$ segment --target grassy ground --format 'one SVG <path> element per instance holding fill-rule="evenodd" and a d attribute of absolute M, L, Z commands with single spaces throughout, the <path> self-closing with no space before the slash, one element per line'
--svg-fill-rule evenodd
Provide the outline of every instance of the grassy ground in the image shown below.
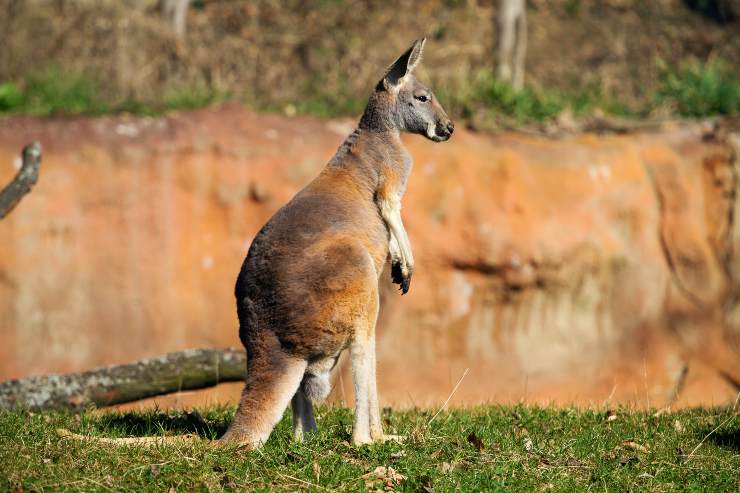
<path fill-rule="evenodd" d="M 733 409 L 692 410 L 658 415 L 654 412 L 626 410 L 604 411 L 497 406 L 441 413 L 434 418 L 432 411 L 384 412 L 386 431 L 406 435 L 406 442 L 359 447 L 349 446 L 352 412 L 342 408 L 319 409 L 320 433 L 299 444 L 291 441 L 290 418 L 287 414 L 262 450 L 246 452 L 230 448 L 214 449 L 201 442 L 148 449 L 61 440 L 53 431 L 59 427 L 99 436 L 125 436 L 195 432 L 204 437 L 216 437 L 225 430 L 234 409 L 209 409 L 196 413 L 130 412 L 116 414 L 0 412 L 0 491 L 82 490 L 89 491 L 219 491 L 223 490 L 308 491 L 527 491 L 740 491 L 740 415 Z"/>

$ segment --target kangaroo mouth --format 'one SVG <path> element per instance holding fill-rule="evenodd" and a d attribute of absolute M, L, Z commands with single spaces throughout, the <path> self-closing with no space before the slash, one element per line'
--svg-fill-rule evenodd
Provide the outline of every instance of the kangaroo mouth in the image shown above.
<path fill-rule="evenodd" d="M 426 137 L 431 140 L 435 142 L 443 142 L 449 140 L 452 134 L 452 129 L 450 125 L 446 126 L 430 124 L 426 130 Z"/>

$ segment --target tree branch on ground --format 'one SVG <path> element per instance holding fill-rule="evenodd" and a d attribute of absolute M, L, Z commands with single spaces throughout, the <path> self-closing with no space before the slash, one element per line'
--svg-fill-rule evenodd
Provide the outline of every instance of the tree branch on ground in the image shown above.
<path fill-rule="evenodd" d="M 0 382 L 0 409 L 78 409 L 93 406 L 104 406 L 125 403 L 184 390 L 192 390 L 211 387 L 224 382 L 243 381 L 246 373 L 246 356 L 243 350 L 230 348 L 226 349 L 197 349 L 175 352 L 126 364 L 103 367 L 86 372 L 32 377 Z"/>
<path fill-rule="evenodd" d="M 22 152 L 22 165 L 18 173 L 14 178 L 4 189 L 0 190 L 0 220 L 13 210 L 20 201 L 24 195 L 30 192 L 31 188 L 36 184 L 38 177 L 42 153 L 41 146 L 38 142 L 33 142 L 25 147 Z"/>

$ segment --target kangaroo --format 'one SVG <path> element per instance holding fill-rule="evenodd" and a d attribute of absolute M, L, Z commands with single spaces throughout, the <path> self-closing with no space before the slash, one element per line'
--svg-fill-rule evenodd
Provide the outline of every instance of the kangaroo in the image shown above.
<path fill-rule="evenodd" d="M 379 307 L 378 284 L 386 262 L 390 258 L 392 279 L 404 294 L 409 290 L 414 264 L 410 243 L 401 218 L 401 203 L 413 162 L 400 139 L 400 132 L 416 133 L 436 142 L 449 140 L 455 127 L 431 91 L 412 75 L 420 60 L 426 39 L 418 40 L 389 67 L 372 92 L 357 129 L 345 140 L 323 171 L 265 224 L 252 241 L 235 286 L 240 339 L 247 351 L 247 372 L 245 385 L 235 416 L 227 431 L 214 445 L 230 444 L 255 449 L 267 440 L 290 401 L 292 407 L 294 438 L 301 441 L 305 433 L 317 431 L 312 402 L 324 399 L 330 391 L 330 373 L 343 350 L 349 348 L 354 385 L 355 409 L 352 442 L 357 445 L 397 438 L 383 434 L 376 382 L 375 328 Z M 86 437 L 61 429 L 56 432 L 63 437 L 108 443 L 145 445 L 175 443 L 191 437 L 141 437 L 106 439 Z"/>
<path fill-rule="evenodd" d="M 352 442 L 357 445 L 386 440 L 380 417 L 376 379 L 375 328 L 379 307 L 378 283 L 386 261 L 390 258 L 392 280 L 407 294 L 414 268 L 411 246 L 401 218 L 401 203 L 413 163 L 399 136 L 401 132 L 416 133 L 436 142 L 449 140 L 455 127 L 431 91 L 412 75 L 421 58 L 426 39 L 416 40 L 388 69 L 372 93 L 356 130 L 350 134 L 320 174 L 267 222 L 252 241 L 235 286 L 241 340 L 247 351 L 247 380 L 234 420 L 220 441 L 254 448 L 266 441 L 290 401 L 292 408 L 294 436 L 299 441 L 305 433 L 317 430 L 311 401 L 324 399 L 330 391 L 330 372 L 344 349 L 350 350 L 355 402 Z"/>

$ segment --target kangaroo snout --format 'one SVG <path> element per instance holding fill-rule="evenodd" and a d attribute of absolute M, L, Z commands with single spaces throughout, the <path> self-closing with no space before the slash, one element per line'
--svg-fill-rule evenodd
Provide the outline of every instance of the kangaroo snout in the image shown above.
<path fill-rule="evenodd" d="M 436 134 L 444 140 L 448 140 L 454 132 L 454 124 L 450 119 L 445 122 L 437 122 Z"/>
<path fill-rule="evenodd" d="M 433 134 L 429 137 L 433 140 L 437 142 L 441 142 L 449 140 L 454 130 L 454 124 L 451 120 L 447 119 L 448 120 L 441 120 L 436 123 Z"/>

